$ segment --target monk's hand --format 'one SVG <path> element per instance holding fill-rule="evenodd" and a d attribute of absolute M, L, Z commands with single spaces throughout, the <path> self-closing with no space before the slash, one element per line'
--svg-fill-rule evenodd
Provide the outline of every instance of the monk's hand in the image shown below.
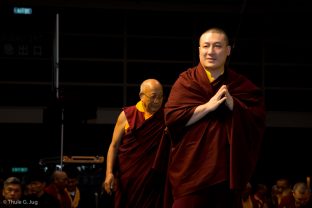
<path fill-rule="evenodd" d="M 192 116 L 186 124 L 186 126 L 192 125 L 193 124 L 205 116 L 206 114 L 215 110 L 223 103 L 224 103 L 231 109 L 233 109 L 233 99 L 228 90 L 225 84 L 219 88 L 219 89 L 215 94 L 214 96 L 209 99 L 209 101 L 201 105 L 197 106 Z"/>
<path fill-rule="evenodd" d="M 208 101 L 209 105 L 211 109 L 211 110 L 215 110 L 217 108 L 223 103 L 226 101 L 226 92 L 227 90 L 225 85 L 221 86 L 214 96 Z"/>
<path fill-rule="evenodd" d="M 233 110 L 233 98 L 230 94 L 226 85 L 222 85 L 216 93 L 209 101 L 212 110 L 215 110 L 220 104 L 225 103 L 226 106 L 231 110 Z"/>
<path fill-rule="evenodd" d="M 224 86 L 224 91 L 225 103 L 228 108 L 232 111 L 233 109 L 234 103 L 233 98 L 229 92 L 227 87 L 228 86 L 224 85 L 222 87 Z"/>
<path fill-rule="evenodd" d="M 112 194 L 114 186 L 114 175 L 111 173 L 107 174 L 106 173 L 106 177 L 103 185 L 106 192 L 110 195 Z"/>

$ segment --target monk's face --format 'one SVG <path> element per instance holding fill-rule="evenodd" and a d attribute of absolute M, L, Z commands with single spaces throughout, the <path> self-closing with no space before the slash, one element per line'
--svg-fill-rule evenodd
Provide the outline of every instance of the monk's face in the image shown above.
<path fill-rule="evenodd" d="M 307 200 L 306 190 L 304 190 L 298 189 L 300 190 L 296 190 L 293 192 L 293 196 L 295 200 L 295 204 L 299 206 L 298 207 L 301 205 L 304 205 Z"/>
<path fill-rule="evenodd" d="M 217 31 L 211 31 L 203 34 L 200 39 L 199 48 L 199 56 L 200 62 L 204 68 L 210 71 L 224 70 L 224 66 L 227 58 L 230 54 L 231 48 L 228 44 L 226 38 L 225 34 L 221 33 Z"/>
<path fill-rule="evenodd" d="M 158 111 L 162 105 L 163 99 L 163 92 L 162 88 L 156 88 L 150 89 L 150 88 L 146 90 L 141 98 L 141 99 L 146 110 L 148 112 L 152 114 Z"/>

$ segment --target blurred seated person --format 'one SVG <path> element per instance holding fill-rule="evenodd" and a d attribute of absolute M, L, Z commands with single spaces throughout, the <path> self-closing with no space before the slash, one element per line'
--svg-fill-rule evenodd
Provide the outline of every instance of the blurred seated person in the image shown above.
<path fill-rule="evenodd" d="M 242 208 L 253 208 L 252 195 L 252 186 L 250 182 L 248 182 L 246 186 L 245 185 L 245 189 L 242 192 L 241 199 L 242 197 Z"/>
<path fill-rule="evenodd" d="M 269 204 L 268 190 L 266 185 L 262 184 L 256 184 L 258 185 L 254 187 L 249 183 L 248 183 L 242 193 L 242 208 L 271 208 Z"/>
<path fill-rule="evenodd" d="M 269 204 L 268 189 L 266 185 L 264 184 L 257 184 L 254 194 L 251 196 L 253 196 L 252 199 L 254 206 L 254 207 L 259 208 L 269 208 Z"/>
<path fill-rule="evenodd" d="M 20 179 L 16 177 L 10 177 L 6 179 L 3 184 L 2 196 L 2 200 L 0 202 L 0 207 L 2 208 L 11 207 L 9 208 L 20 207 L 24 207 L 22 203 L 22 185 Z"/>
<path fill-rule="evenodd" d="M 70 197 L 66 191 L 65 190 L 66 186 L 67 188 L 68 178 L 66 172 L 59 170 L 55 170 L 52 174 L 51 181 L 49 185 L 45 188 L 45 191 L 59 201 L 60 207 L 61 208 L 71 208 L 71 201 Z"/>
<path fill-rule="evenodd" d="M 72 208 L 80 208 L 80 200 L 81 195 L 80 190 L 78 186 L 79 182 L 78 175 L 79 177 L 78 170 L 74 167 L 64 167 L 64 169 L 63 169 L 67 174 L 68 178 L 68 182 L 66 187 L 65 190 L 68 194 L 69 195 L 71 200 Z"/>
<path fill-rule="evenodd" d="M 60 206 L 59 201 L 49 194 L 44 190 L 46 186 L 46 174 L 42 172 L 34 172 L 30 173 L 26 180 L 27 180 L 28 193 L 26 197 L 25 198 L 29 203 L 33 202 L 33 207 L 38 208 L 60 208 Z"/>
<path fill-rule="evenodd" d="M 292 191 L 292 194 L 282 198 L 282 199 L 279 205 L 278 204 L 278 208 L 312 208 L 312 204 L 310 198 L 310 191 L 306 183 L 302 182 L 299 182 L 295 184 Z"/>
<path fill-rule="evenodd" d="M 274 207 L 278 207 L 279 203 L 280 204 L 283 197 L 287 197 L 292 195 L 292 191 L 290 183 L 288 178 L 284 177 L 281 177 L 276 180 L 275 192 L 275 196 L 273 196 L 271 197 L 275 198 L 276 202 L 275 201 L 276 206 Z"/>

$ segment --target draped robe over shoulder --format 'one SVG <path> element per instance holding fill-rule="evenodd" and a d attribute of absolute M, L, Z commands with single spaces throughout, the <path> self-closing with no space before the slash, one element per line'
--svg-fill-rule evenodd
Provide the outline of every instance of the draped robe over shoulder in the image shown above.
<path fill-rule="evenodd" d="M 50 195 L 54 197 L 54 198 L 59 204 L 60 205 L 59 208 L 71 208 L 71 202 L 70 197 L 66 191 L 64 190 L 61 191 L 56 189 L 58 188 L 55 185 L 51 184 L 45 188 L 45 192 Z"/>
<path fill-rule="evenodd" d="M 165 117 L 165 121 L 171 135 L 172 143 L 168 174 L 171 186 L 173 196 L 175 199 L 224 181 L 229 181 L 231 189 L 241 188 L 245 187 L 255 168 L 260 150 L 263 135 L 265 127 L 265 116 L 264 99 L 262 95 L 262 91 L 246 78 L 230 69 L 226 69 L 223 75 L 210 83 L 204 68 L 199 64 L 197 67 L 191 68 L 181 74 L 172 87 L 169 97 L 164 109 Z M 233 98 L 234 102 L 234 107 L 232 112 L 222 103 L 215 111 L 211 112 L 195 123 L 186 127 L 186 124 L 194 113 L 196 107 L 209 101 L 223 83 L 227 85 L 229 92 Z"/>
<path fill-rule="evenodd" d="M 162 191 L 163 185 L 161 179 L 153 170 L 153 166 L 156 155 L 165 127 L 163 113 L 163 108 L 162 108 L 152 116 L 145 120 L 144 116 L 144 112 L 139 111 L 135 106 L 125 107 L 124 110 L 129 126 L 122 140 L 118 150 L 118 158 L 117 165 L 115 168 L 117 172 L 117 185 L 115 207 L 122 208 L 126 207 L 131 208 L 162 207 Z"/>

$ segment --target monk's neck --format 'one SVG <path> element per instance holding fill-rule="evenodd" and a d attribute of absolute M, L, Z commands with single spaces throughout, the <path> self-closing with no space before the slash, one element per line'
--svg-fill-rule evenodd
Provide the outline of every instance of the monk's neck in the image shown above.
<path fill-rule="evenodd" d="M 144 116 L 146 120 L 147 119 L 153 115 L 154 113 L 148 111 L 145 105 L 144 104 L 143 102 L 142 104 L 144 112 Z"/>
<path fill-rule="evenodd" d="M 210 81 L 214 81 L 215 80 L 224 73 L 224 69 L 217 69 L 213 70 L 205 69 L 205 70 Z"/>

